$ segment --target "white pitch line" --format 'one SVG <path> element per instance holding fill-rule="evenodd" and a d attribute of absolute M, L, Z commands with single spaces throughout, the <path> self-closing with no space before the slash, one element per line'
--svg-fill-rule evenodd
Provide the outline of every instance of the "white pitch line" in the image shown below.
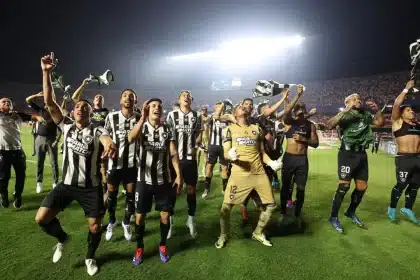
<path fill-rule="evenodd" d="M 25 160 L 28 162 L 36 164 L 36 161 L 30 160 Z M 50 164 L 46 163 L 44 163 L 44 165 L 48 166 L 52 166 Z"/>

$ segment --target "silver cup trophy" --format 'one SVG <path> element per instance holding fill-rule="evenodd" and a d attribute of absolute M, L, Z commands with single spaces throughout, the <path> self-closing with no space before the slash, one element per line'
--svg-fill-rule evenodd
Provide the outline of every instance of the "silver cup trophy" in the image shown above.
<path fill-rule="evenodd" d="M 63 80 L 63 76 L 58 75 L 56 72 L 53 72 L 51 77 L 52 79 L 52 85 L 54 89 L 59 89 L 63 91 L 64 93 L 63 99 L 70 99 L 70 95 L 71 87 L 70 85 L 65 85 Z"/>
<path fill-rule="evenodd" d="M 420 39 L 419 39 L 415 42 L 411 43 L 409 47 L 411 60 L 411 65 L 412 67 L 410 75 L 410 79 L 415 81 L 414 82 L 417 87 L 420 83 L 420 69 L 419 71 L 420 65 Z M 420 91 L 416 88 L 414 88 L 410 91 L 413 93 Z"/>

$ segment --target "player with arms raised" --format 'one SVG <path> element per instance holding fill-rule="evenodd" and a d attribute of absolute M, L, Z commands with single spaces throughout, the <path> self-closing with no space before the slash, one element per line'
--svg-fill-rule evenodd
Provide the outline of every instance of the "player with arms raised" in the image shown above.
<path fill-rule="evenodd" d="M 307 120 L 305 116 L 307 112 L 305 104 L 298 101 L 304 91 L 302 84 L 297 86 L 297 95 L 285 109 L 284 114 L 285 134 L 287 141 L 286 151 L 283 157 L 281 200 L 281 210 L 285 215 L 286 211 L 286 203 L 290 207 L 293 189 L 293 184 L 296 184 L 295 218 L 299 229 L 302 222 L 300 218 L 302 208 L 304 203 L 305 195 L 305 190 L 307 182 L 309 167 L 309 163 L 307 154 L 309 146 L 317 149 L 319 142 L 315 125 L 311 122 Z M 293 110 L 294 117 L 291 115 Z"/>
<path fill-rule="evenodd" d="M 272 246 L 271 242 L 267 240 L 263 232 L 275 208 L 275 202 L 271 188 L 271 184 L 264 170 L 263 163 L 269 165 L 275 172 L 281 168 L 281 162 L 271 160 L 264 150 L 264 136 L 260 126 L 249 124 L 249 111 L 241 104 L 234 109 L 234 116 L 237 122 L 229 126 L 223 131 L 224 139 L 223 147 L 224 149 L 225 157 L 231 161 L 232 165 L 232 169 L 225 193 L 220 215 L 221 234 L 215 244 L 216 248 L 221 248 L 225 246 L 227 239 L 229 220 L 231 210 L 234 205 L 241 205 L 253 190 L 257 193 L 262 203 L 262 209 L 257 226 L 252 235 L 252 238 L 260 242 L 266 246 Z"/>
<path fill-rule="evenodd" d="M 396 221 L 396 206 L 402 193 L 406 188 L 405 197 L 405 207 L 400 209 L 401 214 L 405 215 L 415 224 L 419 224 L 419 221 L 412 210 L 420 184 L 420 124 L 417 122 L 415 113 L 410 105 L 404 105 L 403 103 L 409 90 L 414 87 L 414 81 L 409 81 L 404 89 L 396 99 L 393 106 L 392 115 L 392 129 L 398 149 L 397 155 L 395 159 L 396 173 L 397 184 L 394 187 L 391 192 L 390 206 L 388 208 L 388 216 L 391 221 Z"/>
<path fill-rule="evenodd" d="M 59 106 L 53 99 L 53 89 L 51 81 L 51 73 L 57 62 L 52 54 L 41 58 L 41 65 L 43 73 L 43 83 L 44 101 L 53 120 L 60 128 L 64 134 L 63 181 L 47 195 L 41 205 L 36 215 L 36 221 L 45 233 L 56 238 L 59 242 L 55 248 L 53 259 L 54 263 L 58 262 L 62 256 L 65 244 L 69 242 L 70 238 L 63 230 L 56 216 L 75 200 L 79 203 L 88 219 L 89 228 L 88 237 L 88 251 L 85 262 L 88 274 L 92 276 L 98 272 L 98 267 L 94 259 L 94 255 L 101 239 L 101 223 L 105 210 L 98 163 L 100 159 L 99 146 L 101 142 L 104 148 L 102 158 L 115 156 L 116 148 L 105 129 L 93 126 L 90 121 L 92 108 L 86 100 L 80 100 L 75 104 L 74 113 L 74 123 L 64 117 Z"/>
<path fill-rule="evenodd" d="M 339 178 L 338 187 L 334 196 L 331 214 L 329 221 L 333 227 L 337 232 L 342 233 L 343 229 L 338 217 L 338 213 L 345 195 L 350 188 L 351 179 L 354 179 L 356 187 L 352 193 L 350 206 L 345 213 L 345 216 L 351 219 L 354 223 L 360 227 L 364 227 L 364 223 L 356 216 L 355 212 L 362 199 L 367 188 L 368 174 L 368 161 L 366 151 L 365 151 L 374 140 L 372 126 L 381 127 L 384 123 L 384 118 L 376 103 L 372 102 L 365 102 L 370 109 L 375 112 L 375 117 L 363 108 L 359 94 L 355 93 L 345 98 L 345 109 L 333 118 L 329 120 L 327 125 L 329 130 L 334 129 L 338 124 L 341 130 L 341 145 L 338 154 L 338 176 Z"/>

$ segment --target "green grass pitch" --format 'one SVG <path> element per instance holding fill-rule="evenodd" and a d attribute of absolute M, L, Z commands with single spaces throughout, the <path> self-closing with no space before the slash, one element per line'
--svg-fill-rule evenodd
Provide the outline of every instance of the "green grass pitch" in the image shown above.
<path fill-rule="evenodd" d="M 175 235 L 168 243 L 171 260 L 166 265 L 160 262 L 158 254 L 159 228 L 158 213 L 151 213 L 146 221 L 145 262 L 139 267 L 132 266 L 131 261 L 136 242 L 126 242 L 121 227 L 117 227 L 112 240 L 106 243 L 104 236 L 96 255 L 100 270 L 97 279 L 207 279 L 407 279 L 419 279 L 420 229 L 400 216 L 397 224 L 387 221 L 386 213 L 391 189 L 396 181 L 393 157 L 385 154 L 369 155 L 370 177 L 369 188 L 357 213 L 369 228 L 365 230 L 358 228 L 342 215 L 351 197 L 348 193 L 340 214 L 346 233 L 341 235 L 335 232 L 327 221 L 337 178 L 336 170 L 337 150 L 311 150 L 309 154 L 310 172 L 303 214 L 306 227 L 303 233 L 294 233 L 290 230 L 272 230 L 269 234 L 274 246 L 269 248 L 249 238 L 252 228 L 241 229 L 239 209 L 234 208 L 231 220 L 231 237 L 226 248 L 218 250 L 213 246 L 219 234 L 219 221 L 218 214 L 221 203 L 221 179 L 217 173 L 214 178 L 211 193 L 206 201 L 201 199 L 202 183 L 198 185 L 197 229 L 199 234 L 196 240 L 191 240 L 185 225 L 187 213 L 185 196 L 178 197 L 175 220 Z M 35 159 L 32 155 L 32 137 L 28 128 L 23 128 L 23 142 L 27 157 L 27 176 L 22 209 L 0 209 L 0 279 L 8 280 L 23 279 L 45 280 L 50 279 L 88 279 L 84 262 L 87 244 L 87 223 L 79 206 L 75 204 L 59 215 L 63 227 L 73 238 L 59 263 L 52 264 L 52 249 L 56 241 L 42 232 L 35 223 L 34 219 L 37 209 L 47 192 L 37 195 L 35 191 L 36 184 Z M 44 189 L 49 192 L 51 185 L 51 167 L 46 159 Z M 251 203 L 249 208 L 252 227 L 255 225 L 258 215 Z M 124 198 L 119 196 L 117 218 L 122 219 Z M 14 179 L 9 184 L 9 193 L 13 193 Z M 280 217 L 277 211 L 273 216 L 274 222 Z M 276 201 L 280 200 L 277 192 Z"/>

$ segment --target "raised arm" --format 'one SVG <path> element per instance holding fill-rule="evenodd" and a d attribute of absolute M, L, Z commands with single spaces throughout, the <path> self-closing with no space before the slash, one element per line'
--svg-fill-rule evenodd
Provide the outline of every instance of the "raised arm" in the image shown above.
<path fill-rule="evenodd" d="M 223 122 L 227 122 L 236 123 L 236 120 L 232 114 L 222 114 L 222 110 L 224 107 L 224 105 L 223 102 L 219 109 L 216 110 L 213 115 L 214 120 L 218 120 Z"/>
<path fill-rule="evenodd" d="M 128 136 L 128 140 L 130 144 L 131 143 L 137 140 L 140 140 L 138 141 L 142 142 L 142 128 L 145 122 L 148 115 L 148 101 L 145 101 L 142 106 L 140 119 L 130 132 Z"/>
<path fill-rule="evenodd" d="M 86 85 L 88 84 L 88 80 L 86 79 L 85 79 L 80 86 L 76 89 L 71 98 L 72 98 L 72 99 L 75 103 L 79 101 L 80 97 L 82 94 Z"/>
<path fill-rule="evenodd" d="M 229 127 L 228 127 L 223 130 L 223 146 L 224 158 L 226 159 L 230 159 L 229 152 L 232 147 L 232 141 L 231 132 Z"/>
<path fill-rule="evenodd" d="M 272 106 L 266 106 L 268 107 L 264 108 L 263 114 L 266 118 L 267 117 L 271 115 L 279 109 L 279 108 L 284 102 L 288 97 L 290 90 L 287 88 L 282 90 L 282 98 Z"/>
<path fill-rule="evenodd" d="M 300 98 L 303 94 L 303 87 L 302 85 L 298 85 L 297 88 L 297 94 L 293 99 L 285 108 L 284 114 L 283 117 L 285 124 L 291 124 L 292 118 L 292 114 L 291 114 L 294 107 Z"/>
<path fill-rule="evenodd" d="M 369 101 L 365 103 L 367 104 L 374 112 L 376 112 L 371 124 L 375 127 L 383 127 L 385 122 L 384 119 L 384 117 L 382 111 L 380 110 L 379 109 L 378 105 L 373 101 Z"/>
<path fill-rule="evenodd" d="M 312 108 L 305 117 L 307 119 L 311 118 L 312 116 L 316 114 L 317 110 L 316 112 L 316 108 Z"/>
<path fill-rule="evenodd" d="M 328 130 L 331 130 L 335 128 L 340 122 L 346 114 L 348 112 L 351 110 L 351 107 L 346 107 L 343 111 L 339 113 L 334 117 L 329 120 L 328 119 L 327 126 Z"/>
<path fill-rule="evenodd" d="M 39 92 L 39 93 L 32 95 L 28 96 L 26 99 L 26 103 L 28 103 L 28 104 L 32 102 L 33 100 L 38 98 L 43 97 L 43 92 Z"/>
<path fill-rule="evenodd" d="M 54 92 L 51 80 L 51 73 L 54 68 L 58 62 L 54 57 L 54 53 L 51 53 L 51 55 L 48 55 L 41 58 L 41 66 L 43 74 L 43 90 L 44 102 L 47 107 L 50 114 L 54 122 L 58 125 L 63 119 L 63 115 L 59 106 L 56 102 L 53 97 L 54 96 Z"/>
<path fill-rule="evenodd" d="M 401 118 L 401 114 L 400 107 L 403 103 L 409 90 L 414 87 L 414 82 L 413 80 L 409 80 L 405 88 L 398 96 L 395 100 L 392 110 L 392 120 L 393 122 L 398 120 Z"/>

